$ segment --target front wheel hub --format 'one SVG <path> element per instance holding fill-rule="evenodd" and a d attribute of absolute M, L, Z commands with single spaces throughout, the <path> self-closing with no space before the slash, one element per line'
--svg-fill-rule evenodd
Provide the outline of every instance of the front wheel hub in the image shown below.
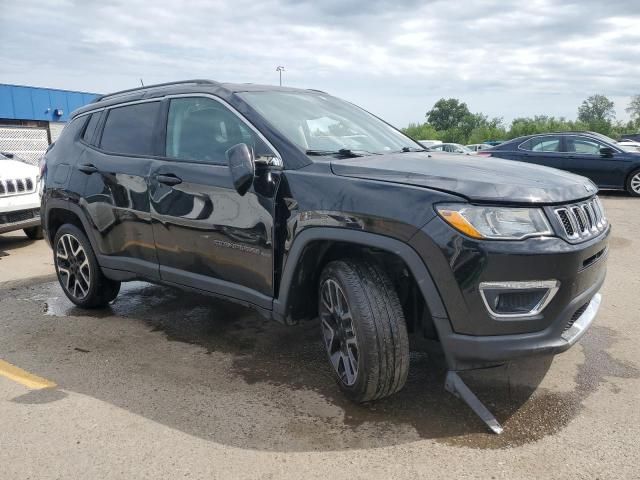
<path fill-rule="evenodd" d="M 324 344 L 331 364 L 341 381 L 348 386 L 354 385 L 357 379 L 359 354 L 356 333 L 354 328 L 352 315 L 345 294 L 337 282 L 328 278 L 322 285 L 320 291 L 320 318 Z"/>

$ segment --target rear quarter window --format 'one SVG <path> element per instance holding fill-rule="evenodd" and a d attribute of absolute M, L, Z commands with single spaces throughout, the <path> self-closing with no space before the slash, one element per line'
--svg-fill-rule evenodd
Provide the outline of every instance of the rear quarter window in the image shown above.
<path fill-rule="evenodd" d="M 55 143 L 57 145 L 61 145 L 70 142 L 76 141 L 80 135 L 88 119 L 85 115 L 81 117 L 77 117 L 73 119 L 65 125 L 63 130 L 58 138 Z M 47 150 L 47 151 L 51 149 L 51 145 Z"/>
<path fill-rule="evenodd" d="M 560 144 L 561 138 L 557 136 L 542 136 L 532 138 L 524 142 L 519 145 L 519 149 L 524 150 L 536 152 L 559 152 L 560 148 Z"/>
<path fill-rule="evenodd" d="M 82 137 L 84 141 L 91 144 L 95 134 L 97 126 L 101 116 L 101 112 L 97 112 L 90 115 Z"/>

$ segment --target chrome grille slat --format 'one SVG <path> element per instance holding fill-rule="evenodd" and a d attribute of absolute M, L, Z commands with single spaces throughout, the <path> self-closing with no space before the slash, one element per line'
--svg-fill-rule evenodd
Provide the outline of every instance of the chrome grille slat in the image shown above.
<path fill-rule="evenodd" d="M 586 204 L 581 207 L 586 220 L 586 227 L 590 230 L 594 229 L 593 228 L 594 224 L 591 213 L 590 214 L 589 208 L 589 204 Z"/>
<path fill-rule="evenodd" d="M 35 191 L 36 182 L 34 178 L 30 178 L 7 179 L 0 180 L 0 197 L 12 195 L 31 193 Z"/>
<path fill-rule="evenodd" d="M 564 237 L 571 241 L 583 241 L 598 235 L 606 229 L 607 223 L 602 206 L 598 198 L 596 197 L 592 199 L 584 202 L 554 208 L 553 212 L 561 227 L 561 232 Z"/>

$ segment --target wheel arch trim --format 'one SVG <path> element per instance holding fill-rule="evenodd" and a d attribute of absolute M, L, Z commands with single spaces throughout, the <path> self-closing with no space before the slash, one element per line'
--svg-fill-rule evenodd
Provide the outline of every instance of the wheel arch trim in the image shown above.
<path fill-rule="evenodd" d="M 99 258 L 99 252 L 97 249 L 97 243 L 94 238 L 92 229 L 90 223 L 81 207 L 69 200 L 57 199 L 47 199 L 45 202 L 44 214 L 42 218 L 42 224 L 45 228 L 47 237 L 53 242 L 52 234 L 49 230 L 50 214 L 52 210 L 64 210 L 76 216 L 79 220 L 95 254 Z"/>
<path fill-rule="evenodd" d="M 295 280 L 298 264 L 307 247 L 315 241 L 332 241 L 356 244 L 365 247 L 371 247 L 380 249 L 396 255 L 404 261 L 414 277 L 432 316 L 448 319 L 446 309 L 427 266 L 413 248 L 399 240 L 386 236 L 374 233 L 355 230 L 325 227 L 310 227 L 299 234 L 295 239 L 288 253 L 278 291 L 278 297 L 273 300 L 273 315 L 278 319 L 286 321 L 291 303 L 290 294 L 291 287 Z"/>

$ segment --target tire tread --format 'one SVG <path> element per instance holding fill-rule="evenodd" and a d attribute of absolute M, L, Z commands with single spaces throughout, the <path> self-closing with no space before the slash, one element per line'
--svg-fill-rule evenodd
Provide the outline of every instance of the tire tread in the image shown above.
<path fill-rule="evenodd" d="M 354 400 L 362 402 L 379 399 L 390 395 L 402 389 L 406 381 L 409 367 L 409 345 L 405 319 L 399 299 L 391 280 L 378 264 L 366 259 L 346 259 L 334 261 L 328 264 L 322 276 L 329 275 L 342 278 L 349 301 L 355 304 L 351 306 L 353 315 L 358 317 L 356 332 L 359 336 L 359 354 L 368 356 L 370 367 L 366 373 L 366 384 L 356 393 L 343 388 Z M 360 345 L 362 340 L 366 345 Z"/>

